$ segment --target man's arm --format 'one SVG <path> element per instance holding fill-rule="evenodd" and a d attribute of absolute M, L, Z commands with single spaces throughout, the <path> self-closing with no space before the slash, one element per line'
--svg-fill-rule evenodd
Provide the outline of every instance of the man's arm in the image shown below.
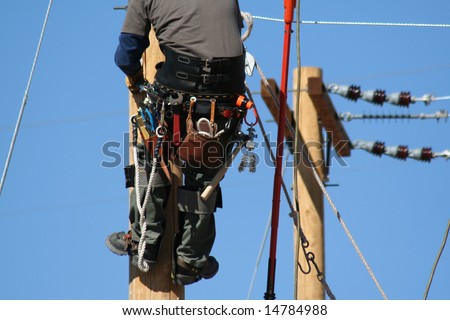
<path fill-rule="evenodd" d="M 149 45 L 148 37 L 133 34 L 125 33 L 121 33 L 119 37 L 119 43 L 115 53 L 115 62 L 118 67 L 128 76 L 133 76 L 138 72 L 141 67 L 141 62 L 140 62 L 142 55 L 146 49 Z"/>
<path fill-rule="evenodd" d="M 143 53 L 149 45 L 149 41 L 148 37 L 127 33 L 121 33 L 119 37 L 119 44 L 115 53 L 115 63 L 127 76 L 127 85 L 131 92 L 139 91 L 138 84 L 144 80 L 142 66 L 140 61 Z"/>

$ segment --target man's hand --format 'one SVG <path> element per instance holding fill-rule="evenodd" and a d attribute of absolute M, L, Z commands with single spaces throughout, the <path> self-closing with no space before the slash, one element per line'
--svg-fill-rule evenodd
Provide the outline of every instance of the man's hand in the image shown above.
<path fill-rule="evenodd" d="M 132 97 L 137 105 L 139 107 L 144 100 L 146 96 L 145 92 L 140 91 L 139 85 L 145 84 L 146 80 L 143 75 L 143 68 L 141 67 L 139 71 L 134 75 L 130 76 L 127 75 L 125 80 L 127 86 L 129 90 L 132 94 Z"/>
<path fill-rule="evenodd" d="M 127 75 L 126 78 L 126 84 L 129 90 L 134 94 L 139 94 L 140 90 L 139 86 L 145 83 L 146 81 L 143 75 L 143 68 L 141 67 L 137 73 L 133 75 Z"/>

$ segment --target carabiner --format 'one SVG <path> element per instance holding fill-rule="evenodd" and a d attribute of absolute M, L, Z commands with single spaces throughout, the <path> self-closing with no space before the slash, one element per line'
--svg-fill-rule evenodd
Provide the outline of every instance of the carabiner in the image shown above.
<path fill-rule="evenodd" d="M 255 121 L 253 123 L 249 123 L 247 120 L 248 111 L 246 114 L 244 118 L 244 122 L 249 126 L 252 127 L 256 125 L 258 123 L 259 119 L 258 114 L 254 105 L 253 105 L 251 109 L 253 109 L 253 112 L 255 116 Z"/>

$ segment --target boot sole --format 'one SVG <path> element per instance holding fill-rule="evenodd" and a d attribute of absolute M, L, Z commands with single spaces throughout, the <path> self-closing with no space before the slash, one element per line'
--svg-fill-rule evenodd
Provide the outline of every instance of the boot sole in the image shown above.
<path fill-rule="evenodd" d="M 217 267 L 211 274 L 207 275 L 201 274 L 203 273 L 199 274 L 203 277 L 202 278 L 206 279 L 210 279 L 214 277 L 218 272 L 219 270 L 219 266 L 217 266 Z"/>
<path fill-rule="evenodd" d="M 105 243 L 109 250 L 113 253 L 120 256 L 128 255 L 128 252 L 116 249 L 111 243 L 108 238 L 105 241 Z"/>
<path fill-rule="evenodd" d="M 209 274 L 205 274 L 201 272 L 200 275 L 205 279 L 210 279 L 212 278 L 218 273 L 219 269 L 219 264 L 215 258 L 211 257 L 210 258 L 214 259 L 216 266 L 216 268 L 210 273 Z"/>

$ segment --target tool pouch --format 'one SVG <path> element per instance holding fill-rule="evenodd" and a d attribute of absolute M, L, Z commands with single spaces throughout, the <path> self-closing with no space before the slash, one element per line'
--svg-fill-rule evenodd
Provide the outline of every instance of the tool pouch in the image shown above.
<path fill-rule="evenodd" d="M 181 160 L 185 161 L 192 167 L 201 168 L 199 167 L 217 168 L 221 166 L 223 162 L 224 151 L 222 145 L 219 141 L 219 137 L 215 136 L 210 136 L 200 133 L 194 128 L 194 124 L 192 118 L 188 118 L 186 125 L 186 136 L 183 140 L 177 151 L 178 155 Z"/>
<path fill-rule="evenodd" d="M 197 168 L 204 167 L 215 169 L 220 167 L 223 163 L 225 149 L 219 140 L 220 132 L 217 134 L 217 124 L 214 123 L 215 100 L 211 100 L 211 116 L 210 120 L 204 118 L 198 119 L 196 129 L 192 117 L 192 110 L 196 100 L 193 97 L 190 104 L 188 116 L 186 122 L 186 136 L 183 140 L 177 151 L 178 156 L 181 160 L 186 161 L 189 166 Z"/>

